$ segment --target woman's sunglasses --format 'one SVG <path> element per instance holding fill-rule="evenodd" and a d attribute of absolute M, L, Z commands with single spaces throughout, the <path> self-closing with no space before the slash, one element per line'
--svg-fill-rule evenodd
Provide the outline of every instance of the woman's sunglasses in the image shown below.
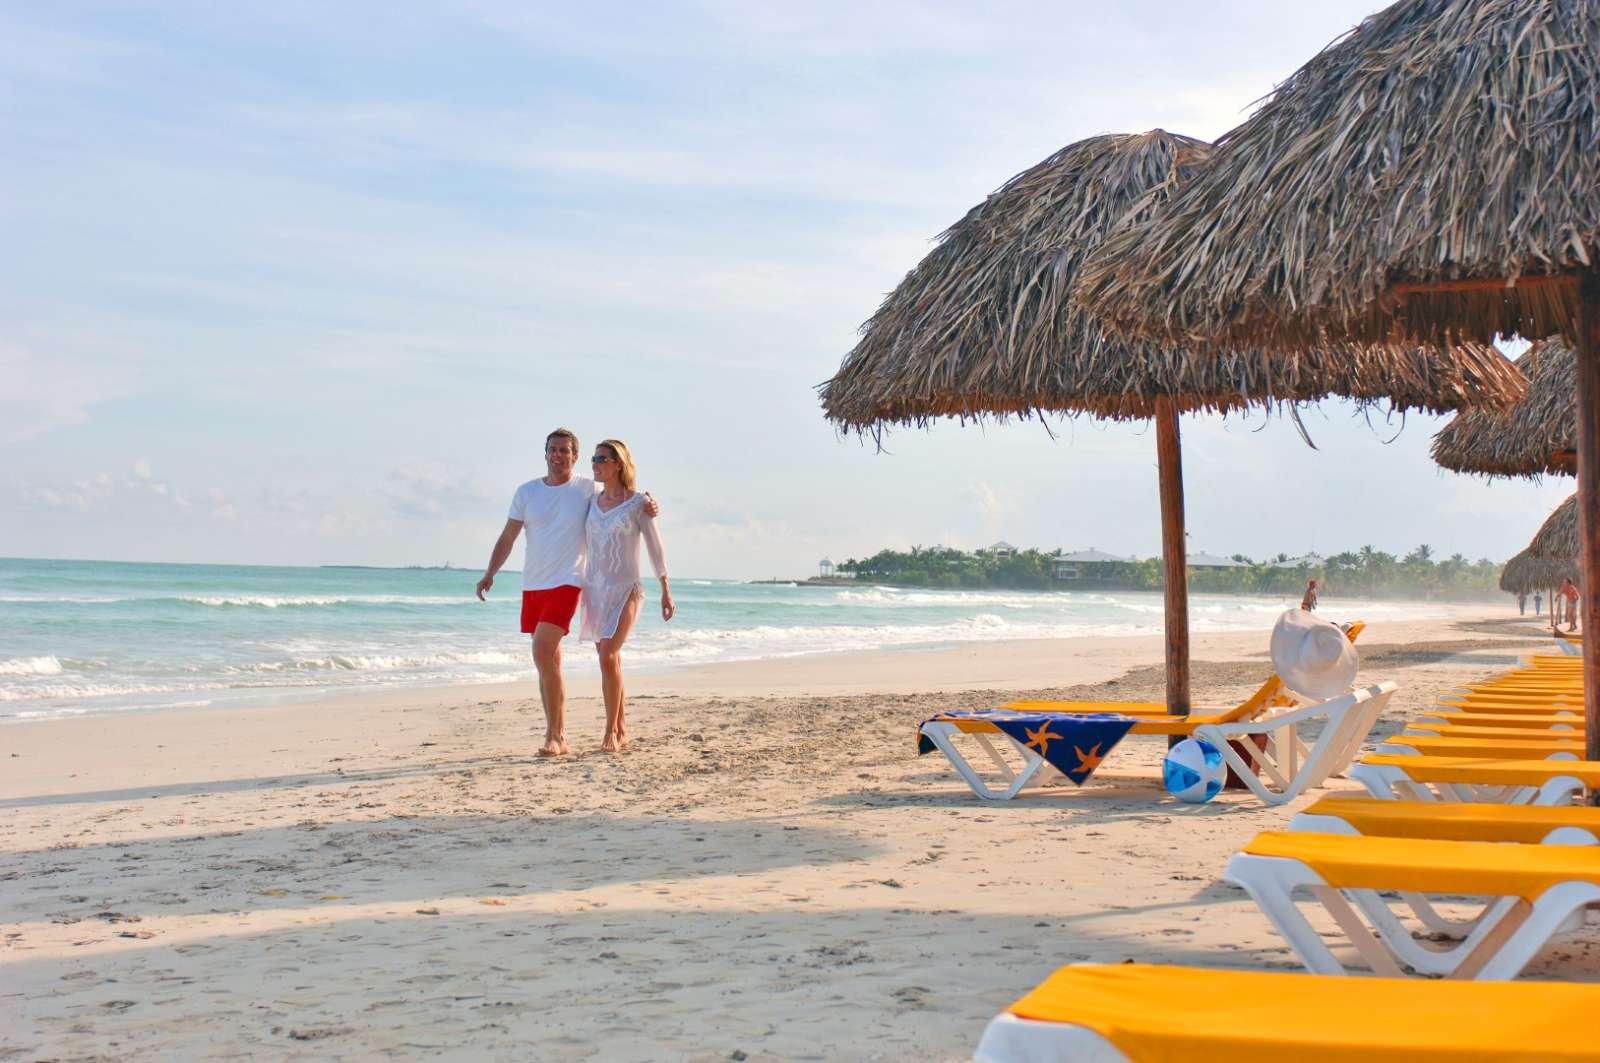
<path fill-rule="evenodd" d="M 603 464 L 615 461 L 616 459 L 610 456 L 597 454 L 591 457 L 591 464 Z"/>

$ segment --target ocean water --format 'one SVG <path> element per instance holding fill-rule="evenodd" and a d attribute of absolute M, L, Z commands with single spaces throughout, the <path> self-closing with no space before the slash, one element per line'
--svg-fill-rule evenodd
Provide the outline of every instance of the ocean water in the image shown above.
<path fill-rule="evenodd" d="M 477 571 L 227 566 L 0 559 L 0 721 L 169 707 L 218 708 L 353 689 L 508 681 L 531 676 L 527 637 L 517 632 L 521 573 L 509 565 L 487 603 L 474 598 Z M 662 621 L 648 582 L 646 603 L 626 653 L 630 672 L 664 671 L 703 663 L 991 640 L 1150 633 L 1161 630 L 1162 598 L 1152 593 L 913 590 L 871 585 L 826 588 L 673 578 L 678 614 L 670 624 Z M 1198 632 L 1265 628 L 1291 602 L 1263 597 L 1193 595 L 1191 625 Z M 1333 617 L 1418 619 L 1449 616 L 1448 607 L 1426 602 L 1327 602 Z M 596 672 L 592 649 L 569 638 L 564 659 L 571 675 Z"/>

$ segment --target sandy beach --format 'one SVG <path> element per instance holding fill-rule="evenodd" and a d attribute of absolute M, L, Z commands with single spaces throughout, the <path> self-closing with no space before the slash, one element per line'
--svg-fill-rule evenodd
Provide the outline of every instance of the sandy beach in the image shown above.
<path fill-rule="evenodd" d="M 1065 786 L 1000 805 L 976 800 L 939 756 L 914 756 L 915 723 L 941 708 L 990 706 L 1020 695 L 1159 699 L 1162 675 L 1158 637 L 967 644 L 954 648 L 729 664 L 631 680 L 630 728 L 637 741 L 620 757 L 596 753 L 603 714 L 592 684 L 576 684 L 568 711 L 575 756 L 543 761 L 534 755 L 543 724 L 532 683 L 348 696 L 335 701 L 223 711 L 149 712 L 0 727 L 0 922 L 1 1059 L 966 1059 L 989 1018 L 1058 965 L 1084 959 L 1298 970 L 1294 957 L 1243 893 L 1217 881 L 1228 856 L 1254 832 L 1281 826 L 1304 800 L 1273 810 L 1231 792 L 1204 806 L 1180 805 L 1159 788 L 1160 741 L 1128 739 L 1085 788 Z M 1395 679 L 1402 687 L 1375 739 L 1452 685 L 1496 672 L 1548 644 L 1534 618 L 1517 619 L 1503 606 L 1463 607 L 1447 622 L 1373 625 L 1361 638 L 1362 682 Z M 1224 704 L 1249 693 L 1267 673 L 1266 632 L 1196 636 L 1194 686 L 1202 702 Z M 1600 978 L 1594 929 L 1547 949 L 1526 977 Z"/>

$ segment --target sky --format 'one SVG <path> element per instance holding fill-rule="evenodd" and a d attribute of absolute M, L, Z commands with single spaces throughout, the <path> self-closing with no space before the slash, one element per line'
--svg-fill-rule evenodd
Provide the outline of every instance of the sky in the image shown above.
<path fill-rule="evenodd" d="M 1086 419 L 894 431 L 883 448 L 835 434 L 815 400 L 881 300 L 954 220 L 1017 172 L 1083 136 L 1159 128 L 1210 139 L 1238 123 L 1273 85 L 1375 8 L 1371 2 L 873 3 L 566 4 L 448 0 L 429 3 L 0 3 L 0 511 L 0 556 L 281 564 L 483 564 L 517 484 L 542 474 L 542 438 L 555 426 L 626 440 L 657 499 L 671 571 L 684 577 L 789 578 L 886 547 L 1016 545 L 1154 555 L 1160 550 L 1153 430 Z M 1573 484 L 1473 479 L 1438 470 L 1426 453 L 1441 418 L 1374 416 L 1333 401 L 1302 414 L 1315 450 L 1283 418 L 1193 416 L 1182 420 L 1190 548 L 1257 558 L 1373 547 L 1503 559 L 1520 550 Z"/>

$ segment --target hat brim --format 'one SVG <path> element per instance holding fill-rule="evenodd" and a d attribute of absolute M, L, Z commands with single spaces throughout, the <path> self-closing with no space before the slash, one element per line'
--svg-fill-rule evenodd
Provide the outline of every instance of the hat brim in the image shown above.
<path fill-rule="evenodd" d="M 1355 647 L 1337 626 L 1301 609 L 1290 609 L 1282 615 L 1272 631 L 1271 654 L 1275 670 L 1286 687 L 1307 699 L 1324 700 L 1337 696 L 1350 688 L 1356 678 L 1359 662 Z M 1338 638 L 1338 650 L 1335 658 L 1318 662 L 1322 667 L 1311 668 L 1300 661 L 1300 650 L 1313 633 L 1319 629 L 1332 631 Z"/>

